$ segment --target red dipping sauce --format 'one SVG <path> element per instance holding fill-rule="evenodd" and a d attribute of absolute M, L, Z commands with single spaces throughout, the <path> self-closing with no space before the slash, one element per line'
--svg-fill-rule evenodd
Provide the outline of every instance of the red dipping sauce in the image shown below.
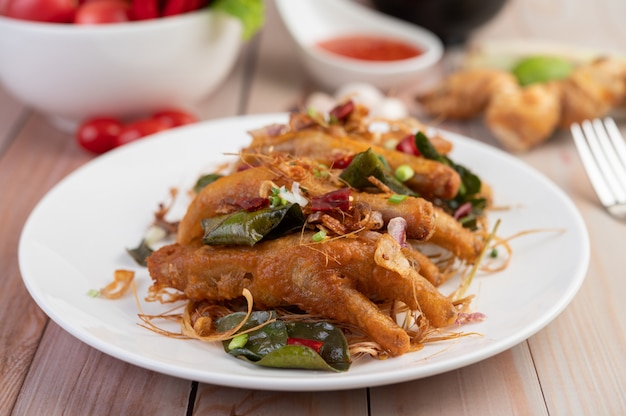
<path fill-rule="evenodd" d="M 345 57 L 350 58 L 369 61 L 391 61 L 402 60 L 416 57 L 422 54 L 423 51 L 409 43 L 401 40 L 379 36 L 363 35 L 348 35 L 327 39 L 317 43 L 318 47 L 328 52 Z"/>

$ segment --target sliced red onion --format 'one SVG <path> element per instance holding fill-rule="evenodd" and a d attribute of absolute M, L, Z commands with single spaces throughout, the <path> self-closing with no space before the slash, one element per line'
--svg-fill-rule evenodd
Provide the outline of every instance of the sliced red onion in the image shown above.
<path fill-rule="evenodd" d="M 466 216 L 471 212 L 472 206 L 470 202 L 467 202 L 463 204 L 455 211 L 453 217 L 457 220 Z"/>
<path fill-rule="evenodd" d="M 459 313 L 455 322 L 456 324 L 461 325 L 472 323 L 480 322 L 486 319 L 486 315 L 482 313 L 478 312 L 474 312 L 472 313 Z"/>
<path fill-rule="evenodd" d="M 395 217 L 390 220 L 387 227 L 388 233 L 403 247 L 407 247 L 406 238 L 406 230 L 407 224 L 406 220 L 402 217 Z"/>

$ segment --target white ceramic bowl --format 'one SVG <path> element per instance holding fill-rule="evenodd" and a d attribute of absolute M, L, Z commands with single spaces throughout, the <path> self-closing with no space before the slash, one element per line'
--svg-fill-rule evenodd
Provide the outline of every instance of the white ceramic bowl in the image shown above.
<path fill-rule="evenodd" d="M 429 31 L 420 27 L 380 13 L 358 3 L 354 0 L 276 0 L 277 7 L 284 23 L 298 46 L 305 66 L 316 81 L 326 87 L 335 89 L 350 82 L 365 82 L 380 88 L 396 87 L 409 82 L 436 64 L 443 56 L 443 45 L 440 39 Z M 346 58 L 324 51 L 315 45 L 320 41 L 338 36 L 355 34 L 381 36 L 393 38 L 406 42 L 423 51 L 418 57 L 398 61 L 376 62 Z"/>
<path fill-rule="evenodd" d="M 191 109 L 219 85 L 232 69 L 241 48 L 242 26 L 239 20 L 225 14 L 208 9 L 172 17 L 135 22 L 88 26 L 32 22 L 0 17 L 0 81 L 8 92 L 25 104 L 49 116 L 56 125 L 69 131 L 86 118 L 105 115 L 126 118 L 168 107 L 179 107 Z"/>

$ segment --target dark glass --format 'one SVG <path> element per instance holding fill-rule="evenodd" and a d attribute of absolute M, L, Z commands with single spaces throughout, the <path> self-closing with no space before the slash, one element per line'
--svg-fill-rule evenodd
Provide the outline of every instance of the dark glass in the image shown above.
<path fill-rule="evenodd" d="M 507 0 L 371 0 L 374 7 L 384 13 L 410 22 L 434 32 L 447 45 L 459 44 L 465 42 L 472 31 L 487 22 L 498 13 Z"/>

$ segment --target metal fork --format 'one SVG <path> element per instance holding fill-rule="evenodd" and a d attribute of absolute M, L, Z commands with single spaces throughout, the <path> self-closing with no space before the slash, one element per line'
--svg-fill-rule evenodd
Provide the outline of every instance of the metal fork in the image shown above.
<path fill-rule="evenodd" d="M 612 117 L 603 119 L 586 120 L 579 124 L 573 123 L 570 129 L 581 160 L 593 187 L 601 203 L 611 215 L 620 220 L 626 221 L 626 146 L 624 139 Z"/>

